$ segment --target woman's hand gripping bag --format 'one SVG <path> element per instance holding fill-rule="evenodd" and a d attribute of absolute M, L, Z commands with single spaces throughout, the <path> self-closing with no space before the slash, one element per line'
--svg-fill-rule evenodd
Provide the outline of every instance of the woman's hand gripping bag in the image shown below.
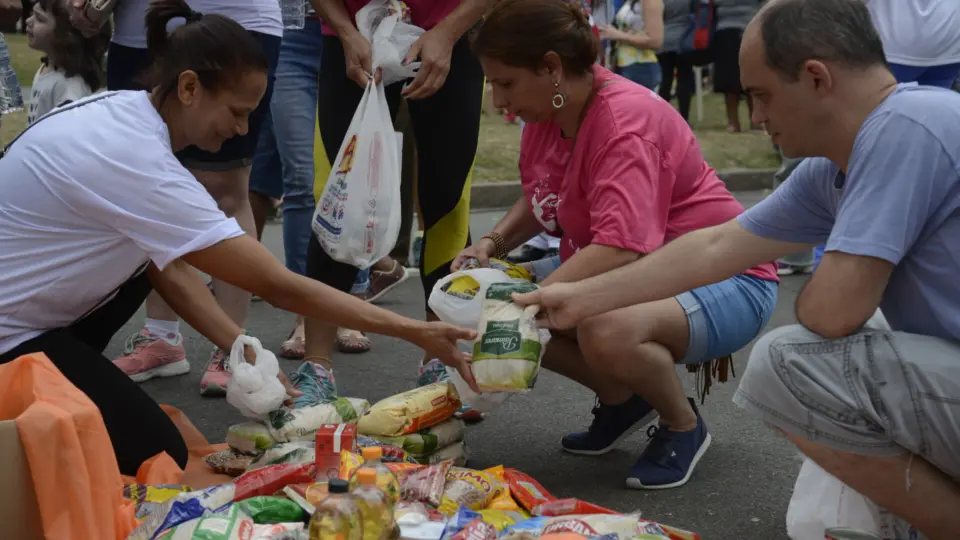
<path fill-rule="evenodd" d="M 280 408 L 287 396 L 286 390 L 279 379 L 279 364 L 274 354 L 264 349 L 258 339 L 241 334 L 232 346 L 229 362 L 232 377 L 227 386 L 227 402 L 238 409 L 244 416 L 254 419 L 265 420 L 267 414 Z M 243 348 L 248 345 L 256 352 L 256 364 L 251 364 L 246 361 Z"/>
<path fill-rule="evenodd" d="M 372 77 L 364 92 L 320 196 L 312 221 L 312 230 L 323 249 L 334 260 L 363 269 L 368 268 L 391 252 L 397 240 L 401 223 L 401 208 L 400 203 L 402 134 L 395 132 L 385 94 L 385 85 L 413 76 L 416 65 L 401 65 L 411 45 L 424 31 L 400 21 L 402 6 L 395 0 L 376 0 L 366 5 L 357 15 L 358 28 L 371 44 L 373 70 L 382 69 L 382 80 L 377 84 Z"/>

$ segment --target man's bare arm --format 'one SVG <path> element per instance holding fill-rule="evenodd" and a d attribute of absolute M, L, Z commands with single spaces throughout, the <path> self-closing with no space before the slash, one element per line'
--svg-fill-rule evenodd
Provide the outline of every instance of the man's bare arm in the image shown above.
<path fill-rule="evenodd" d="M 839 252 L 828 252 L 823 258 L 815 274 L 802 290 L 795 305 L 797 320 L 808 329 L 827 338 L 836 338 L 846 336 L 858 330 L 873 315 L 879 304 L 894 267 L 892 263 L 882 259 Z"/>
<path fill-rule="evenodd" d="M 689 290 L 733 277 L 754 266 L 775 260 L 784 256 L 812 249 L 814 245 L 785 242 L 760 237 L 748 231 L 734 219 L 724 224 L 695 231 L 681 237 L 635 262 L 620 268 L 581 282 L 577 285 L 579 295 L 589 299 L 586 317 L 633 305 L 668 298 Z"/>

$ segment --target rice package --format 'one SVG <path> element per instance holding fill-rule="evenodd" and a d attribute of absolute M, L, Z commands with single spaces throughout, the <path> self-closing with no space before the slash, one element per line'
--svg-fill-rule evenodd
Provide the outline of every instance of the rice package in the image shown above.
<path fill-rule="evenodd" d="M 369 408 L 358 422 L 358 433 L 365 435 L 394 437 L 414 433 L 447 420 L 458 410 L 461 404 L 453 386 L 447 382 L 438 382 L 401 393 L 384 399 Z"/>
<path fill-rule="evenodd" d="M 251 462 L 246 470 L 252 470 L 265 467 L 272 465 L 287 464 L 301 465 L 316 462 L 316 452 L 314 443 L 302 442 L 297 442 L 281 444 L 267 450 Z"/>
<path fill-rule="evenodd" d="M 322 403 L 298 409 L 283 408 L 269 413 L 268 427 L 272 436 L 276 442 L 314 441 L 317 432 L 324 424 L 355 424 L 367 411 L 369 407 L 369 402 L 363 399 L 342 397 L 328 403 Z"/>
<path fill-rule="evenodd" d="M 393 437 L 374 436 L 373 438 L 382 443 L 401 448 L 415 458 L 426 456 L 442 448 L 463 440 L 465 428 L 463 421 L 456 418 L 452 418 L 433 426 L 423 429 L 415 433 Z"/>
<path fill-rule="evenodd" d="M 532 277 L 525 269 L 505 263 L 495 265 L 492 260 L 490 268 L 465 265 L 462 269 L 447 276 L 436 283 L 428 299 L 428 305 L 442 321 L 466 328 L 476 328 L 481 315 L 483 300 L 488 287 L 496 283 L 511 283 L 526 284 L 531 283 Z"/>
<path fill-rule="evenodd" d="M 430 454 L 420 457 L 413 458 L 420 463 L 426 465 L 433 465 L 445 461 L 452 461 L 455 466 L 461 467 L 466 464 L 468 457 L 467 449 L 464 442 L 460 441 L 440 449 Z"/>
<path fill-rule="evenodd" d="M 228 427 L 226 442 L 231 448 L 243 453 L 252 454 L 256 454 L 273 447 L 276 443 L 267 426 L 260 422 L 250 421 Z"/>
<path fill-rule="evenodd" d="M 478 326 L 478 337 L 473 349 L 472 370 L 481 392 L 523 392 L 533 387 L 540 367 L 540 362 L 549 338 L 549 332 L 539 330 L 536 320 L 537 306 L 522 307 L 514 303 L 511 295 L 515 293 L 526 293 L 535 290 L 538 286 L 528 283 L 495 283 L 487 289 Z"/>

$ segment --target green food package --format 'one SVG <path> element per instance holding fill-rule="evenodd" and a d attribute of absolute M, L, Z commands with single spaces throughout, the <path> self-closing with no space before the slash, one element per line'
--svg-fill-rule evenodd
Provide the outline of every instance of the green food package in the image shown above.
<path fill-rule="evenodd" d="M 305 517 L 303 509 L 296 503 L 286 498 L 271 496 L 256 496 L 236 503 L 245 514 L 250 516 L 256 524 L 271 524 L 302 521 Z"/>
<path fill-rule="evenodd" d="M 158 540 L 234 540 L 238 538 L 248 538 L 253 529 L 253 521 L 241 510 L 237 504 L 233 504 L 222 512 L 208 515 L 182 523 L 166 531 L 158 536 Z"/>
<path fill-rule="evenodd" d="M 540 361 L 550 334 L 539 331 L 536 319 L 536 306 L 522 307 L 512 301 L 512 293 L 529 293 L 537 288 L 535 284 L 520 283 L 496 283 L 488 286 L 482 307 L 477 340 L 473 346 L 472 371 L 481 392 L 523 392 L 533 387 L 540 367 Z"/>
<path fill-rule="evenodd" d="M 452 418 L 439 424 L 421 430 L 415 433 L 393 437 L 379 436 L 370 436 L 375 440 L 388 445 L 399 447 L 415 458 L 423 457 L 459 441 L 463 440 L 465 427 L 462 420 L 456 418 Z"/>
<path fill-rule="evenodd" d="M 249 454 L 256 454 L 273 447 L 276 443 L 267 426 L 260 422 L 251 421 L 235 425 L 228 428 L 226 441 L 229 446 L 237 451 Z"/>

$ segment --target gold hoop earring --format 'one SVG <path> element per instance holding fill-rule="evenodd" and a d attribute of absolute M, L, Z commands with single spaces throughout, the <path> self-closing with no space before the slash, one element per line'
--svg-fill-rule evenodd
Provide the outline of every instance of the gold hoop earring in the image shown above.
<path fill-rule="evenodd" d="M 552 106 L 558 110 L 563 108 L 566 102 L 566 97 L 564 93 L 560 91 L 558 82 L 554 82 L 555 91 L 552 97 Z"/>

